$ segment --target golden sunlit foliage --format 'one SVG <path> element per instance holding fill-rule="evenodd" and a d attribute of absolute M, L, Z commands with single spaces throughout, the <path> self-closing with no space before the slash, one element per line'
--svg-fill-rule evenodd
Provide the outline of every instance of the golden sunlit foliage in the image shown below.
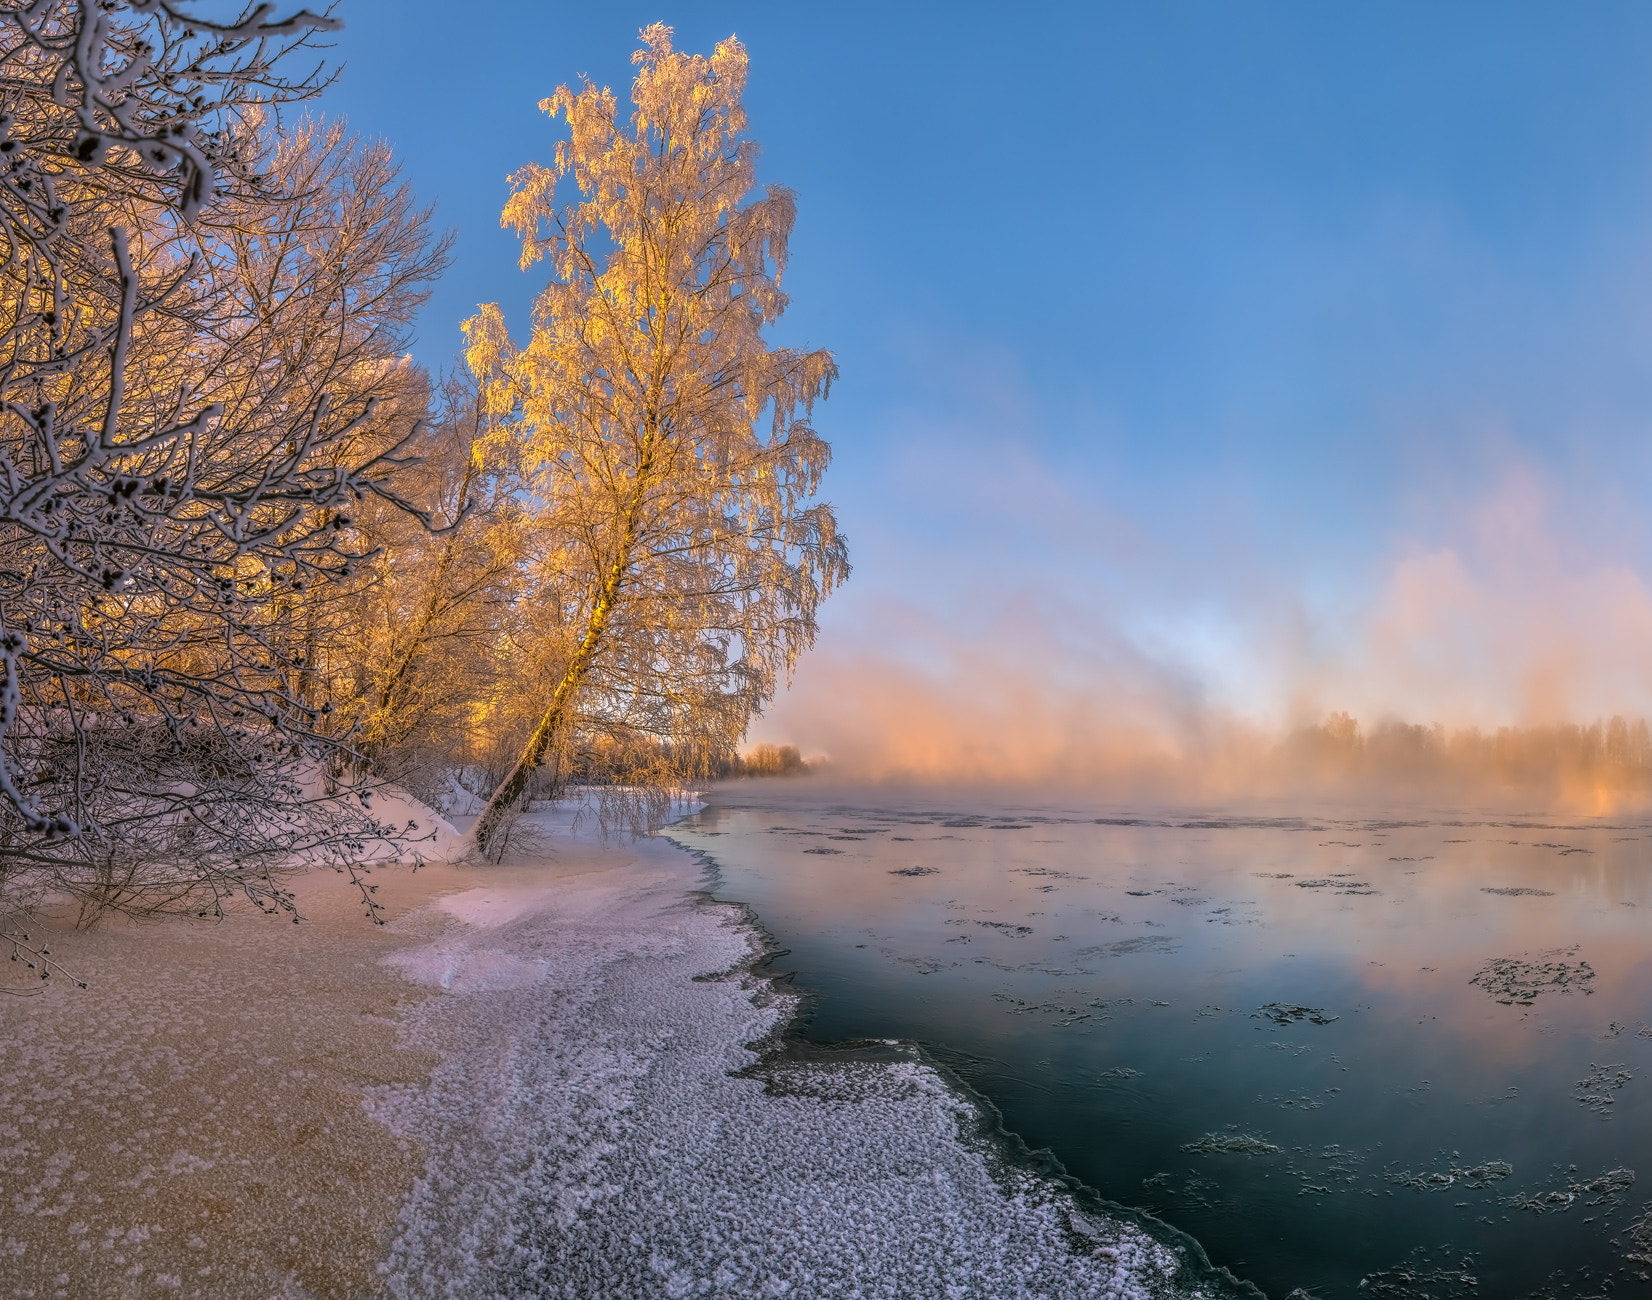
<path fill-rule="evenodd" d="M 770 744 L 759 744 L 731 765 L 731 774 L 757 777 L 802 775 L 810 769 L 795 746 L 777 746 Z"/>

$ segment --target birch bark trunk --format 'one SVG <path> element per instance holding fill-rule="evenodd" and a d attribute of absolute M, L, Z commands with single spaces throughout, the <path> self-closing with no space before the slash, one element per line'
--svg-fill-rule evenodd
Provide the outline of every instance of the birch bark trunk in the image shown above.
<path fill-rule="evenodd" d="M 553 693 L 552 698 L 512 769 L 493 793 L 471 832 L 477 848 L 485 857 L 509 808 L 521 798 L 533 773 L 543 763 L 550 746 L 567 719 L 570 705 L 601 647 L 613 612 L 621 595 L 641 533 L 643 507 L 653 475 L 657 427 L 651 419 L 614 561 L 596 594 L 587 626 L 578 648 Z"/>

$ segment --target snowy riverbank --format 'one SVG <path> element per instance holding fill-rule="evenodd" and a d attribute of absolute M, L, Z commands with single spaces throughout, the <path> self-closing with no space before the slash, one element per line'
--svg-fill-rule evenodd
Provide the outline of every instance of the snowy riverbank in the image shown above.
<path fill-rule="evenodd" d="M 62 935 L 58 950 L 93 977 L 93 989 L 0 1000 L 0 1106 L 12 1117 L 0 1161 L 8 1217 L 0 1273 L 6 1295 L 351 1295 L 381 1289 L 394 1296 L 1177 1296 L 1175 1253 L 1134 1227 L 1085 1214 L 1063 1188 L 997 1160 L 972 1109 L 919 1061 L 777 1062 L 760 1077 L 741 1077 L 792 1005 L 746 972 L 762 941 L 738 910 L 697 900 L 698 864 L 659 841 L 613 848 L 558 835 L 537 863 L 376 872 L 394 918 L 388 932 L 350 923 L 341 882 L 317 878 L 305 892 L 317 920 L 283 933 L 246 915 L 211 930 L 183 925 Z"/>

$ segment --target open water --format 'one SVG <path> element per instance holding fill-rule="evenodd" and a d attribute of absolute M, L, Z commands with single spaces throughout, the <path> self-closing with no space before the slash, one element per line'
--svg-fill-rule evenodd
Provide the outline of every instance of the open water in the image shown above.
<path fill-rule="evenodd" d="M 1009 1127 L 1111 1201 L 1144 1209 L 1200 1239 L 1212 1259 L 1278 1300 L 1447 1300 L 1652 1295 L 1652 821 L 1471 814 L 1227 816 L 1209 811 L 1119 811 L 830 796 L 793 782 L 730 786 L 668 835 L 712 861 L 716 897 L 748 903 L 786 953 L 773 964 L 811 996 L 801 1032 L 814 1041 L 909 1038 L 995 1104 Z"/>

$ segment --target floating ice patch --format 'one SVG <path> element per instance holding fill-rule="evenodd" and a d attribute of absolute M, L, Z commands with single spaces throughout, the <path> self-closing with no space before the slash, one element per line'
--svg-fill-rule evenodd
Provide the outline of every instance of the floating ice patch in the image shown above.
<path fill-rule="evenodd" d="M 1489 1160 L 1464 1168 L 1452 1163 L 1445 1170 L 1417 1173 L 1407 1171 L 1389 1176 L 1389 1182 L 1427 1192 L 1440 1192 L 1451 1188 L 1479 1190 L 1503 1181 L 1513 1174 L 1513 1165 L 1503 1160 Z"/>
<path fill-rule="evenodd" d="M 1177 951 L 1180 946 L 1176 940 L 1167 935 L 1144 935 L 1118 941 L 1110 944 L 1090 946 L 1075 954 L 1078 958 L 1101 956 L 1113 957 L 1146 952 L 1157 953 L 1167 953 Z"/>
<path fill-rule="evenodd" d="M 1539 1215 L 1568 1212 L 1575 1207 L 1615 1210 L 1621 1206 L 1636 1181 L 1636 1173 L 1624 1166 L 1604 1171 L 1588 1182 L 1569 1182 L 1561 1187 L 1535 1193 L 1519 1193 L 1506 1199 L 1502 1203 L 1515 1209 Z"/>
<path fill-rule="evenodd" d="M 1623 1064 L 1600 1065 L 1591 1063 L 1589 1071 L 1585 1078 L 1578 1080 L 1575 1085 L 1575 1095 L 1577 1100 L 1588 1109 L 1604 1117 L 1616 1103 L 1615 1094 L 1634 1078 Z"/>
<path fill-rule="evenodd" d="M 1576 953 L 1574 948 L 1540 955 L 1552 958 L 1546 961 L 1534 961 L 1511 957 L 1494 959 L 1488 962 L 1470 979 L 1470 983 L 1484 989 L 1503 1005 L 1531 1005 L 1545 991 L 1569 992 L 1577 988 L 1587 995 L 1593 991 L 1589 986 L 1596 974 L 1588 962 L 1572 962 L 1556 959 Z"/>
<path fill-rule="evenodd" d="M 1277 1096 L 1271 1099 L 1268 1103 L 1282 1109 L 1304 1111 L 1311 1111 L 1320 1109 L 1325 1105 L 1322 1100 L 1304 1095 L 1296 1096 Z M 1262 1100 L 1259 1096 L 1258 1101 Z"/>
<path fill-rule="evenodd" d="M 1297 1195 L 1329 1195 L 1345 1193 L 1359 1184 L 1365 1156 L 1339 1144 L 1325 1144 L 1317 1151 L 1310 1147 L 1293 1148 L 1293 1154 L 1314 1161 L 1310 1167 L 1287 1166 L 1287 1172 L 1301 1180 Z M 1322 1181 L 1312 1183 L 1309 1179 L 1317 1179 Z"/>
<path fill-rule="evenodd" d="M 1054 1017 L 1056 1025 L 1065 1026 L 1091 1019 L 1094 1013 L 1079 1008 L 1071 1007 L 1052 1002 L 1032 1003 L 1001 993 L 994 993 L 994 1000 L 1006 1004 L 1013 1014 L 1026 1014 L 1041 1013 Z"/>
<path fill-rule="evenodd" d="M 1431 1249 L 1419 1247 L 1410 1252 L 1402 1263 L 1370 1273 L 1361 1279 L 1358 1285 L 1358 1295 L 1369 1300 L 1466 1300 L 1480 1295 L 1482 1290 L 1476 1271 L 1476 1257 L 1471 1253 L 1457 1251 L 1448 1246 Z M 1301 1296 L 1308 1297 L 1309 1293 L 1302 1291 Z"/>
<path fill-rule="evenodd" d="M 1288 1025 L 1304 1020 L 1317 1025 L 1329 1024 L 1340 1018 L 1336 1016 L 1327 1016 L 1323 1008 L 1310 1007 L 1293 1004 L 1270 1003 L 1265 1005 L 1252 1014 L 1252 1018 L 1260 1018 L 1269 1020 L 1278 1025 Z"/>
<path fill-rule="evenodd" d="M 1180 1148 L 1183 1152 L 1199 1154 L 1241 1154 L 1248 1155 L 1275 1154 L 1282 1151 L 1281 1147 L 1260 1137 L 1240 1132 L 1207 1134 L 1196 1142 L 1185 1144 Z"/>
<path fill-rule="evenodd" d="M 1629 1261 L 1645 1265 L 1652 1265 L 1652 1204 L 1648 1204 L 1640 1217 L 1631 1223 L 1627 1234 L 1633 1249 L 1625 1256 Z"/>

